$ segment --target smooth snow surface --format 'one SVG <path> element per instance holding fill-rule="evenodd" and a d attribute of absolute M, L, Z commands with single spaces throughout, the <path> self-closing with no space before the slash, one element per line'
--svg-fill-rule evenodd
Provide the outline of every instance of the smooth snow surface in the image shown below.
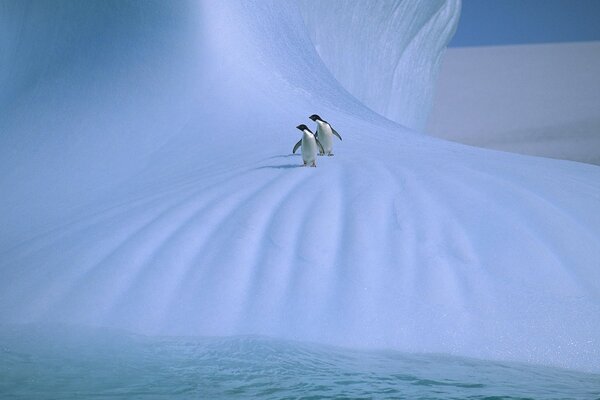
<path fill-rule="evenodd" d="M 435 136 L 472 145 L 526 154 L 600 164 L 600 55 L 600 42 L 573 43 L 465 48 L 451 48 L 445 53 L 440 72 L 427 132 Z"/>
<path fill-rule="evenodd" d="M 0 37 L 15 37 L 7 69 L 2 74 L 0 206 L 0 323 L 55 322 L 111 326 L 148 334 L 215 335 L 257 334 L 349 346 L 387 348 L 531 362 L 600 371 L 600 169 L 594 166 L 471 148 L 416 134 L 379 116 L 348 94 L 320 61 L 294 3 L 255 1 L 121 2 L 40 2 L 4 2 L 0 12 L 14 23 L 1 25 Z M 290 153 L 299 136 L 298 126 L 314 112 L 329 120 L 345 140 L 337 144 L 335 157 L 319 157 L 318 168 L 301 168 L 301 158 Z"/>
<path fill-rule="evenodd" d="M 455 32 L 459 19 L 461 4 L 460 0 L 380 0 L 375 2 L 338 0 L 321 1 L 315 0 L 298 0 L 308 31 L 317 51 L 326 65 L 343 87 L 370 108 L 392 120 L 412 129 L 422 130 L 425 126 L 432 104 L 435 84 L 443 52 Z"/>

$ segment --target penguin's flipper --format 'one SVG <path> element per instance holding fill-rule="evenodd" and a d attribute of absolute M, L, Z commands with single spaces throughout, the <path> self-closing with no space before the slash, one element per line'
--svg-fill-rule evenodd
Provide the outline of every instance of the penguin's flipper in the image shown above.
<path fill-rule="evenodd" d="M 293 149 L 293 154 L 295 154 L 296 150 L 301 146 L 302 140 L 301 138 L 294 146 Z"/>
<path fill-rule="evenodd" d="M 321 153 L 324 154 L 324 149 L 322 145 L 318 139 L 316 137 L 315 139 L 317 144 L 319 148 Z"/>
<path fill-rule="evenodd" d="M 336 136 L 337 136 L 341 141 L 342 139 L 338 132 L 332 127 L 331 126 L 332 133 Z"/>

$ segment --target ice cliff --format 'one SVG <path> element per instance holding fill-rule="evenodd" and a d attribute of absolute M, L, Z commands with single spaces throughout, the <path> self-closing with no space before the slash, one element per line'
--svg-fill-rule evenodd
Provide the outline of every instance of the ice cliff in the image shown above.
<path fill-rule="evenodd" d="M 331 1 L 299 0 L 307 29 L 317 51 L 328 68 L 345 89 L 373 110 L 407 127 L 421 131 L 425 126 L 431 107 L 436 79 L 443 53 L 457 26 L 460 13 L 460 0 L 439 0 L 429 1 L 407 0 L 390 0 L 373 2 L 355 1 Z"/>

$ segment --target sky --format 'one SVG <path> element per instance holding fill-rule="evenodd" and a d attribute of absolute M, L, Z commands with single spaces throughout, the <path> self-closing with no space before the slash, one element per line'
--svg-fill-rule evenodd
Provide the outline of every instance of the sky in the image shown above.
<path fill-rule="evenodd" d="M 457 31 L 449 46 L 454 47 L 483 46 L 537 43 L 570 42 L 600 40 L 600 0 L 463 0 L 461 15 Z"/>

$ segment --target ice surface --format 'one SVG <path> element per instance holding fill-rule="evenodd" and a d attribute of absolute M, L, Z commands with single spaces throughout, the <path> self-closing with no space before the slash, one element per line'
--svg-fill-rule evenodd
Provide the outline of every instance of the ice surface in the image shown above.
<path fill-rule="evenodd" d="M 4 105 L 0 110 L 0 227 L 0 323 L 57 322 L 110 326 L 145 333 L 216 335 L 255 334 L 360 347 L 378 347 L 532 362 L 599 371 L 600 367 L 600 169 L 594 166 L 476 149 L 416 134 L 376 114 L 347 93 L 332 76 L 317 55 L 295 2 L 232 1 L 222 2 L 58 2 L 51 7 L 44 1 L 2 2 L 2 18 L 21 22 L 0 26 L 0 37 L 18 37 L 1 80 Z M 336 147 L 336 156 L 319 158 L 319 168 L 300 168 L 300 157 L 289 154 L 300 133 L 294 127 L 316 112 L 332 123 L 345 139 Z"/>
<path fill-rule="evenodd" d="M 430 111 L 435 84 L 442 55 L 457 26 L 460 13 L 461 0 L 431 0 L 427 1 L 409 0 L 388 0 L 373 2 L 334 0 L 330 1 L 298 0 L 308 31 L 317 51 L 328 68 L 343 87 L 373 110 L 405 126 L 418 130 L 424 129 Z"/>

